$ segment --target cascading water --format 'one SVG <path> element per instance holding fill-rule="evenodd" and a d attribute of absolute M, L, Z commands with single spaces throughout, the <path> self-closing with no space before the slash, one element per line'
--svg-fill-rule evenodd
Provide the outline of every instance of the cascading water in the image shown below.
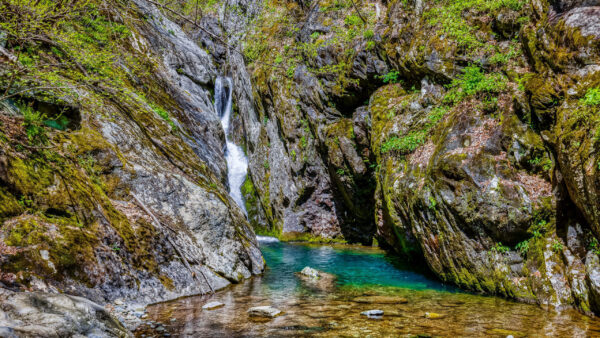
<path fill-rule="evenodd" d="M 215 109 L 221 118 L 221 123 L 225 133 L 226 139 L 226 149 L 225 153 L 228 170 L 229 194 L 246 214 L 246 211 L 242 197 L 241 188 L 247 174 L 248 162 L 246 157 L 242 149 L 230 140 L 229 131 L 229 121 L 232 108 L 232 99 L 233 85 L 231 79 L 227 77 L 217 77 L 215 84 L 215 101 L 214 103 Z"/>

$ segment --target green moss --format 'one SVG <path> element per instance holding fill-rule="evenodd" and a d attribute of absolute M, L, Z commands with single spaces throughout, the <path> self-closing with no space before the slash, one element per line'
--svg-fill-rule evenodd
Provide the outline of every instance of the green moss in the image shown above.
<path fill-rule="evenodd" d="M 287 232 L 285 233 L 281 233 L 278 237 L 281 241 L 288 242 L 300 242 L 323 243 L 336 243 L 343 244 L 347 243 L 346 240 L 340 237 L 332 238 L 327 238 L 313 235 L 309 233 L 304 232 L 300 233 L 296 232 Z"/>

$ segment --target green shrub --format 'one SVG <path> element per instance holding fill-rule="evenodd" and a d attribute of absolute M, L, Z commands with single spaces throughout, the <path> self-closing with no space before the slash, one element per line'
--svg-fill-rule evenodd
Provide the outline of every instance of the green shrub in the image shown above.
<path fill-rule="evenodd" d="M 505 246 L 501 244 L 503 243 L 499 242 L 492 247 L 491 251 L 503 254 L 504 253 L 506 253 L 510 251 L 510 248 L 506 246 Z"/>
<path fill-rule="evenodd" d="M 516 245 L 515 248 L 518 252 L 519 251 L 522 256 L 525 256 L 527 253 L 529 249 L 529 240 L 524 240 Z"/>
<path fill-rule="evenodd" d="M 506 78 L 502 75 L 498 73 L 486 74 L 477 66 L 471 65 L 463 69 L 463 74 L 454 79 L 451 84 L 447 86 L 449 90 L 444 98 L 445 102 L 455 104 L 470 96 L 481 94 L 486 95 L 498 93 L 506 89 L 507 83 Z"/>
<path fill-rule="evenodd" d="M 391 71 L 381 76 L 375 76 L 380 79 L 385 83 L 400 83 L 401 81 L 399 78 L 399 72 L 397 71 Z"/>
<path fill-rule="evenodd" d="M 589 88 L 586 93 L 584 97 L 580 99 L 580 103 L 583 105 L 592 106 L 600 105 L 600 87 L 596 88 Z"/>
<path fill-rule="evenodd" d="M 28 140 L 33 144 L 47 144 L 48 138 L 43 123 L 46 118 L 45 115 L 29 106 L 21 106 L 20 109 L 23 115 L 24 120 L 23 124 Z"/>

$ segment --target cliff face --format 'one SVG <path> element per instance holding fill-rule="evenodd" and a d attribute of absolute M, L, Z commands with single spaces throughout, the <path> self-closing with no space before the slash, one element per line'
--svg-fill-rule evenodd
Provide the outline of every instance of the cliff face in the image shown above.
<path fill-rule="evenodd" d="M 288 238 L 317 236 L 367 244 L 375 237 L 382 246 L 416 260 L 424 260 L 441 279 L 472 290 L 555 306 L 574 306 L 588 313 L 598 310 L 598 200 L 597 117 L 600 103 L 599 2 L 525 1 L 421 1 L 369 2 L 267 2 L 256 17 L 242 43 L 253 87 L 254 109 L 239 110 L 250 159 L 250 176 L 244 190 L 256 230 Z"/>
<path fill-rule="evenodd" d="M 228 196 L 224 137 L 219 118 L 213 108 L 211 91 L 219 70 L 214 58 L 197 45 L 179 25 L 171 21 L 150 2 L 141 0 L 130 2 L 115 2 L 109 6 L 102 2 L 76 2 L 69 8 L 46 9 L 43 1 L 32 7 L 9 1 L 2 9 L 4 22 L 22 19 L 30 10 L 41 30 L 32 25 L 18 36 L 5 25 L 6 37 L 3 46 L 2 82 L 11 98 L 3 102 L 0 141 L 0 279 L 5 287 L 62 292 L 84 296 L 100 303 L 120 298 L 139 303 L 147 303 L 215 290 L 262 272 L 264 264 L 253 233 L 243 213 Z M 19 74 L 19 80 L 9 85 L 11 71 Z"/>

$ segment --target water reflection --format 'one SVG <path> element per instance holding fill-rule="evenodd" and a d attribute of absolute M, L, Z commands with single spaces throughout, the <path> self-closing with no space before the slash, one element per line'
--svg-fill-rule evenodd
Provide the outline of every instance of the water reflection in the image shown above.
<path fill-rule="evenodd" d="M 409 269 L 400 262 L 378 250 L 357 247 L 304 245 L 284 243 L 269 243 L 260 245 L 269 268 L 264 275 L 210 296 L 192 297 L 152 306 L 148 308 L 150 319 L 161 322 L 169 333 L 175 336 L 212 337 L 223 336 L 375 336 L 429 335 L 436 336 L 492 336 L 505 337 L 510 334 L 515 337 L 534 336 L 600 336 L 600 324 L 598 320 L 584 316 L 574 311 L 548 312 L 536 306 L 516 303 L 497 298 L 469 294 L 441 284 L 431 277 Z M 321 288 L 307 287 L 296 275 L 305 265 L 337 275 L 336 285 Z M 272 320 L 249 317 L 246 312 L 252 306 L 273 305 L 286 313 Z M 359 314 L 370 309 L 380 309 L 385 313 L 382 319 L 370 319 Z M 201 306 L 210 301 L 221 301 L 225 306 L 215 310 L 202 310 Z M 146 327 L 135 334 L 160 335 Z"/>

